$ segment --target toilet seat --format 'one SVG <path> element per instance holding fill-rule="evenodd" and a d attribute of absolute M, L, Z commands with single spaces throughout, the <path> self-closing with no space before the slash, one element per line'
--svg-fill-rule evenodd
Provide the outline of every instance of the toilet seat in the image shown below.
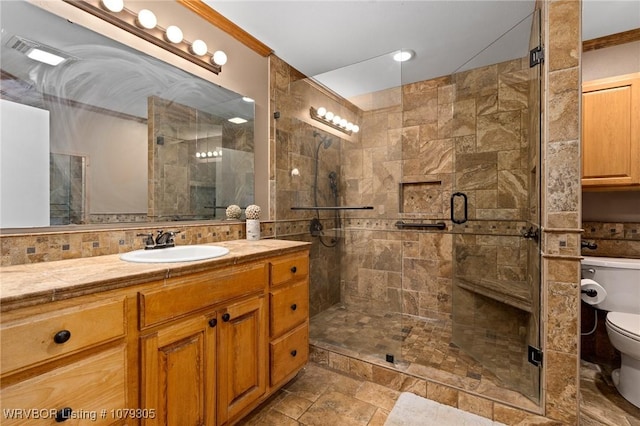
<path fill-rule="evenodd" d="M 631 339 L 640 343 L 640 314 L 634 314 L 618 312 L 608 312 L 606 319 L 606 323 L 615 331 Z"/>

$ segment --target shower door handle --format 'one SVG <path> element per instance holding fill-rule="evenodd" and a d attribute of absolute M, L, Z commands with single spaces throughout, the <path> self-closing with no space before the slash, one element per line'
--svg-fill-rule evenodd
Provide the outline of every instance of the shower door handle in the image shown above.
<path fill-rule="evenodd" d="M 451 212 L 451 221 L 456 224 L 461 224 L 466 222 L 468 217 L 468 204 L 467 195 L 461 192 L 456 192 L 451 195 L 451 204 L 450 208 Z M 455 210 L 455 204 L 456 198 L 460 197 L 463 199 L 463 205 L 464 209 L 463 211 L 464 215 L 462 219 L 456 219 Z"/>

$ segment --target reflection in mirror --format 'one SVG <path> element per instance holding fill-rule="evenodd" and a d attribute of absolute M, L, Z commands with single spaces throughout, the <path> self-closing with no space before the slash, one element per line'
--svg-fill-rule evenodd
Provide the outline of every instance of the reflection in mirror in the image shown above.
<path fill-rule="evenodd" d="M 164 221 L 224 218 L 224 212 L 228 204 L 248 205 L 253 202 L 253 141 L 254 106 L 237 94 L 91 31 L 25 2 L 2 2 L 1 64 L 2 68 L 2 127 L 9 118 L 3 113 L 17 104 L 26 106 L 22 124 L 9 134 L 3 131 L 2 152 L 15 152 L 12 158 L 23 163 L 27 175 L 36 163 L 25 161 L 31 154 L 19 151 L 29 133 L 23 130 L 39 120 L 48 130 L 29 136 L 31 143 L 50 154 L 49 170 L 37 172 L 45 177 L 32 185 L 48 187 L 48 191 L 30 191 L 27 180 L 2 175 L 2 204 L 15 210 L 6 216 L 19 219 L 10 221 L 0 220 L 1 228 L 96 223 Z M 34 202 L 50 222 L 45 224 L 21 219 L 23 209 L 31 208 L 29 197 L 43 198 Z M 32 59 L 36 49 L 64 58 L 58 66 Z M 8 198 L 12 192 L 5 185 L 20 185 L 22 197 Z M 11 158 L 3 156 L 3 164 Z"/>

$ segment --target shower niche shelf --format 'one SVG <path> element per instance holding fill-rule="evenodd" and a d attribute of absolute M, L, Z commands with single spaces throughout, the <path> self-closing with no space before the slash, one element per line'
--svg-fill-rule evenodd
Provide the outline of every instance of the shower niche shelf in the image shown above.
<path fill-rule="evenodd" d="M 442 197 L 442 180 L 428 180 L 426 181 L 408 181 L 399 183 L 399 213 L 424 213 L 443 214 Z"/>
<path fill-rule="evenodd" d="M 522 310 L 529 313 L 533 312 L 530 290 L 526 281 L 502 281 L 483 278 L 477 279 L 471 279 L 467 277 L 457 277 L 456 281 L 459 287 Z"/>

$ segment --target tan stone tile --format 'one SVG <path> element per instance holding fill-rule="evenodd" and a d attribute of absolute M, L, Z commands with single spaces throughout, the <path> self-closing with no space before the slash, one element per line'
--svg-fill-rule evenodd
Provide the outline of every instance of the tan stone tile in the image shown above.
<path fill-rule="evenodd" d="M 371 419 L 367 426 L 384 426 L 385 422 L 389 415 L 389 412 L 384 410 L 380 408 L 378 408 Z"/>
<path fill-rule="evenodd" d="M 493 419 L 493 402 L 487 399 L 478 397 L 464 392 L 459 392 L 458 399 L 458 408 L 467 412 L 473 413 L 489 419 Z"/>
<path fill-rule="evenodd" d="M 346 372 L 350 371 L 349 370 L 349 358 L 339 354 L 333 352 L 329 352 L 329 366 L 334 369 Z"/>
<path fill-rule="evenodd" d="M 372 364 L 355 359 L 349 357 L 349 373 L 357 377 L 370 381 L 373 377 Z"/>
<path fill-rule="evenodd" d="M 289 393 L 272 406 L 272 409 L 293 419 L 297 419 L 314 403 L 307 399 L 298 396 L 294 394 Z"/>
<path fill-rule="evenodd" d="M 372 418 L 377 409 L 374 406 L 339 392 L 331 391 L 324 394 L 300 417 L 299 421 L 303 424 L 311 426 L 322 426 L 331 425 L 352 426 L 367 425 Z"/>
<path fill-rule="evenodd" d="M 549 125 L 549 142 L 556 142 L 563 141 L 578 140 L 580 135 L 580 128 L 579 124 L 580 112 L 580 99 L 581 95 L 580 84 L 580 70 L 578 67 L 549 73 L 549 103 L 548 107 Z"/>
<path fill-rule="evenodd" d="M 577 424 L 579 412 L 578 389 L 578 356 L 547 350 L 545 353 L 545 361 L 547 374 L 546 379 L 546 390 L 545 399 L 546 413 L 547 417 L 564 422 L 568 424 Z"/>
<path fill-rule="evenodd" d="M 373 382 L 391 389 L 400 390 L 404 380 L 406 376 L 399 372 L 394 370 L 373 365 L 372 368 L 372 380 Z"/>
<path fill-rule="evenodd" d="M 420 379 L 410 376 L 406 376 L 399 390 L 405 392 L 410 392 L 422 397 L 426 398 L 426 394 L 427 384 L 426 380 Z"/>
<path fill-rule="evenodd" d="M 452 388 L 431 382 L 427 382 L 427 398 L 450 406 L 457 407 L 458 401 L 458 391 Z"/>
<path fill-rule="evenodd" d="M 545 60 L 550 70 L 556 70 L 579 66 L 581 40 L 580 35 L 580 23 L 581 3 L 574 0 L 567 0 L 565 1 L 551 1 L 547 3 L 549 18 L 549 46 L 546 47 L 546 56 Z"/>
<path fill-rule="evenodd" d="M 391 410 L 400 394 L 400 392 L 372 382 L 364 381 L 356 392 L 355 397 L 360 400 L 366 402 L 379 408 L 383 408 L 387 411 Z"/>

